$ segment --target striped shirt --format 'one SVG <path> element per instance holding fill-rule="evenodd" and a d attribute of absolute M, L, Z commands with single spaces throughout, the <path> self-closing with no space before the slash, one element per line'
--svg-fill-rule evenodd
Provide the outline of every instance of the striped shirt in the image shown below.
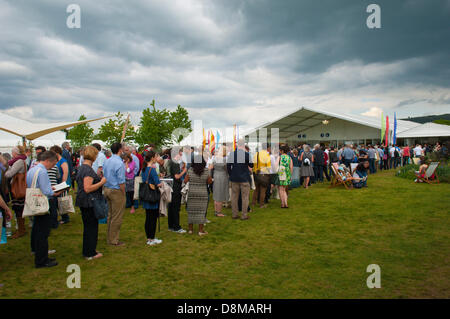
<path fill-rule="evenodd" d="M 55 164 L 55 166 L 47 171 L 48 176 L 50 180 L 51 186 L 57 185 L 58 183 L 59 174 L 59 170 L 57 166 Z"/>

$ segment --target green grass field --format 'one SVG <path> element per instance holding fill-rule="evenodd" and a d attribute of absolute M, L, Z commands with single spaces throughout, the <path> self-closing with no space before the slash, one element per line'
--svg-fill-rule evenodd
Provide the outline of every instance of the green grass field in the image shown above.
<path fill-rule="evenodd" d="M 279 200 L 272 200 L 267 209 L 255 209 L 248 221 L 232 220 L 230 208 L 225 210 L 227 218 L 217 218 L 213 216 L 211 203 L 209 217 L 212 221 L 206 228 L 210 234 L 204 237 L 167 232 L 167 218 L 161 218 L 161 232 L 156 235 L 164 241 L 160 246 L 147 247 L 144 229 L 144 212 L 141 208 L 134 216 L 126 211 L 120 237 L 127 245 L 123 247 L 106 246 L 106 225 L 100 225 L 98 250 L 105 255 L 100 260 L 86 261 L 81 255 L 82 229 L 81 214 L 71 215 L 72 222 L 52 232 L 49 241 L 51 249 L 56 249 L 57 267 L 46 269 L 35 269 L 29 246 L 29 234 L 0 247 L 0 298 L 450 298 L 450 184 L 433 185 L 417 184 L 405 179 L 394 177 L 394 170 L 369 176 L 369 189 L 347 191 L 343 187 L 328 189 L 329 183 L 314 186 L 307 190 L 300 188 L 290 192 L 289 209 L 279 209 Z M 77 263 L 81 268 L 81 289 L 69 289 L 66 285 L 67 276 L 66 266 Z M 381 289 L 369 289 L 366 285 L 367 274 L 366 269 L 369 264 L 378 264 L 381 268 Z M 182 226 L 186 228 L 186 211 L 182 208 Z"/>

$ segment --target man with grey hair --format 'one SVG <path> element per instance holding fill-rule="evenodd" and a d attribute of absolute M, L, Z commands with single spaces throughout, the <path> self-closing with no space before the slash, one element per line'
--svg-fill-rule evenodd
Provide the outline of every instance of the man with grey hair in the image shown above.
<path fill-rule="evenodd" d="M 242 200 L 242 220 L 246 220 L 250 217 L 247 214 L 249 200 L 250 186 L 249 179 L 250 181 L 250 168 L 253 168 L 253 163 L 251 162 L 249 153 L 245 151 L 245 142 L 243 139 L 239 139 L 238 144 L 238 148 L 233 152 L 231 152 L 227 159 L 227 169 L 231 184 L 232 194 L 231 198 L 232 206 L 232 219 L 238 219 L 238 206 L 239 194 L 241 194 Z"/>

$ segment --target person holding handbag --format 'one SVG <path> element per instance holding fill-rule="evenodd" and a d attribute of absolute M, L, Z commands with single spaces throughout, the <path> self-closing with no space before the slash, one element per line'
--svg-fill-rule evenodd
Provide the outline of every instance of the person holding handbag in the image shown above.
<path fill-rule="evenodd" d="M 26 162 L 27 157 L 25 154 L 25 148 L 22 146 L 17 146 L 12 149 L 12 159 L 8 163 L 9 169 L 3 174 L 7 179 L 11 179 L 11 188 L 12 208 L 16 216 L 17 220 L 18 227 L 18 231 L 12 235 L 11 239 L 19 238 L 26 235 L 25 220 L 22 216 L 25 202 L 26 184 L 27 169 Z"/>
<path fill-rule="evenodd" d="M 159 199 L 153 202 L 142 199 L 143 207 L 146 211 L 145 229 L 147 240 L 147 245 L 153 246 L 154 245 L 161 244 L 163 241 L 155 237 L 156 231 L 156 226 L 159 216 Z M 143 182 L 139 188 L 148 187 L 151 193 L 155 191 L 159 193 L 159 189 L 162 185 L 160 181 L 156 170 L 153 166 L 155 165 L 157 158 L 157 154 L 153 151 L 149 151 L 145 153 L 144 161 L 144 165 L 142 173 L 142 180 Z M 141 188 L 139 192 L 142 192 Z"/>
<path fill-rule="evenodd" d="M 31 248 L 35 256 L 35 268 L 52 267 L 58 265 L 55 259 L 50 259 L 48 256 L 49 252 L 48 247 L 48 239 L 50 232 L 51 219 L 50 214 L 40 215 L 34 216 L 31 238 Z M 57 163 L 58 159 L 57 155 L 52 151 L 45 151 L 40 155 L 38 164 L 29 170 L 26 179 L 27 187 L 32 188 L 35 174 L 37 174 L 36 188 L 39 188 L 43 195 L 50 197 L 59 195 L 59 192 L 54 194 L 47 172 L 50 169 Z"/>
<path fill-rule="evenodd" d="M 83 238 L 82 255 L 88 260 L 96 259 L 103 256 L 101 253 L 96 251 L 96 249 L 98 238 L 98 225 L 99 223 L 95 213 L 94 205 L 91 199 L 92 197 L 96 200 L 102 199 L 102 187 L 107 181 L 104 176 L 101 180 L 92 167 L 93 162 L 95 161 L 99 152 L 94 146 L 87 146 L 84 153 L 84 160 L 78 171 L 77 178 L 77 182 L 78 188 L 76 200 L 76 206 L 80 207 L 83 224 Z"/>

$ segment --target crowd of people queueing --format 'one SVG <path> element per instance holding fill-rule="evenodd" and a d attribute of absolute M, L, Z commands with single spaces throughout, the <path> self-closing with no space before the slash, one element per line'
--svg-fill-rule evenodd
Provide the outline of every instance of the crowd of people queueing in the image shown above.
<path fill-rule="evenodd" d="M 208 234 L 204 226 L 211 221 L 206 218 L 211 192 L 216 217 L 226 217 L 222 208 L 231 204 L 232 219 L 248 220 L 252 207 L 266 208 L 270 198 L 280 198 L 281 208 L 288 208 L 288 190 L 302 186 L 306 189 L 313 184 L 330 180 L 334 173 L 331 167 L 335 162 L 350 169 L 351 163 L 358 163 L 353 173 L 353 185 L 358 188 L 367 187 L 367 176 L 380 170 L 393 168 L 410 163 L 412 158 L 424 156 L 429 150 L 428 146 L 405 147 L 377 145 L 359 146 L 348 144 L 336 148 L 318 144 L 313 147 L 307 144 L 290 147 L 284 144 L 273 146 L 262 143 L 258 151 L 251 154 L 244 140 L 240 138 L 234 151 L 230 145 L 218 145 L 216 151 L 210 152 L 192 147 L 182 147 L 176 150 L 167 149 L 157 153 L 154 145 L 148 144 L 140 153 L 135 146 L 115 142 L 106 151 L 97 143 L 82 148 L 73 154 L 69 142 L 62 143 L 62 147 L 55 145 L 48 150 L 41 146 L 35 148 L 36 157 L 32 160 L 31 151 L 21 146 L 13 147 L 12 155 L 0 154 L 0 208 L 3 218 L 3 227 L 13 216 L 8 205 L 10 203 L 17 221 L 17 231 L 10 237 L 15 240 L 27 234 L 23 214 L 26 187 L 30 188 L 35 174 L 37 178 L 36 186 L 49 198 L 49 214 L 30 217 L 31 237 L 31 251 L 35 256 L 36 268 L 57 266 L 56 260 L 48 257 L 56 251 L 48 249 L 48 239 L 51 229 L 70 222 L 69 214 L 58 207 L 58 197 L 67 196 L 68 191 L 54 192 L 54 186 L 64 182 L 72 187 L 76 195 L 75 205 L 80 208 L 83 224 L 82 255 L 89 260 L 100 258 L 102 254 L 96 250 L 99 223 L 107 223 L 107 244 L 114 246 L 126 245 L 119 238 L 125 208 L 133 215 L 141 204 L 146 214 L 144 229 L 148 245 L 153 246 L 163 243 L 161 239 L 156 238 L 156 229 L 158 218 L 168 215 L 168 230 L 180 234 L 194 234 L 194 225 L 198 225 L 198 235 L 203 236 Z M 163 193 L 169 189 L 169 200 L 159 202 L 142 200 L 135 187 L 143 183 Z M 106 220 L 99 220 L 95 213 L 95 201 L 105 199 L 108 204 L 108 214 Z M 180 226 L 180 210 L 184 199 L 188 218 L 188 231 Z M 250 189 L 254 190 L 250 205 Z M 136 177 L 141 177 L 140 183 L 136 184 Z M 439 144 L 434 149 L 443 150 Z"/>

